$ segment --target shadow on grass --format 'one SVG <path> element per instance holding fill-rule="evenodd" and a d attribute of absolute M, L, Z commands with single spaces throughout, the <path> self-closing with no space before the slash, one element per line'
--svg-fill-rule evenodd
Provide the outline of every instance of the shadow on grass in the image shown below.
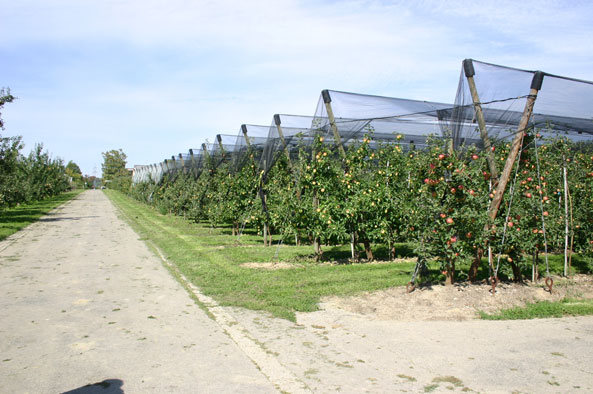
<path fill-rule="evenodd" d="M 40 219 L 43 215 L 51 215 L 50 211 L 60 205 L 72 199 L 78 195 L 81 191 L 72 191 L 47 199 L 0 210 L 0 240 L 4 239 L 32 223 L 39 220 L 44 220 L 51 221 L 52 217 Z"/>

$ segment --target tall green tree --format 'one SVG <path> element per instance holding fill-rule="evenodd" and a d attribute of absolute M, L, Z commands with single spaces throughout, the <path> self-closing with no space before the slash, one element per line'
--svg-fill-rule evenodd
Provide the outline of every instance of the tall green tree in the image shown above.
<path fill-rule="evenodd" d="M 83 187 L 83 178 L 82 173 L 79 167 L 75 162 L 71 161 L 69 161 L 65 169 L 67 176 L 71 178 L 71 184 L 73 188 L 76 188 Z"/>
<path fill-rule="evenodd" d="M 112 181 L 116 178 L 122 176 L 126 174 L 126 165 L 127 155 L 120 149 L 118 150 L 111 150 L 107 152 L 103 152 L 102 154 L 104 161 L 102 165 L 102 176 L 104 181 Z"/>
<path fill-rule="evenodd" d="M 102 153 L 104 161 L 102 165 L 103 180 L 109 187 L 123 191 L 127 191 L 129 189 L 131 182 L 131 176 L 126 169 L 126 164 L 127 156 L 122 149 L 117 150 L 112 150 Z"/>

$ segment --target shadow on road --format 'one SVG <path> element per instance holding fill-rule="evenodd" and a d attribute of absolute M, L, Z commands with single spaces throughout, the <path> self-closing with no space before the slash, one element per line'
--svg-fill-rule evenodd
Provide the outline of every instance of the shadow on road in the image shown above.
<path fill-rule="evenodd" d="M 101 382 L 96 383 L 87 385 L 70 391 L 63 392 L 62 394 L 125 394 L 122 388 L 123 384 L 123 381 L 118 379 L 108 379 Z"/>
<path fill-rule="evenodd" d="M 96 218 L 100 216 L 80 216 L 78 217 L 63 217 L 55 218 L 47 217 L 41 218 L 37 221 L 44 222 L 52 222 L 68 220 L 79 220 L 87 218 Z"/>

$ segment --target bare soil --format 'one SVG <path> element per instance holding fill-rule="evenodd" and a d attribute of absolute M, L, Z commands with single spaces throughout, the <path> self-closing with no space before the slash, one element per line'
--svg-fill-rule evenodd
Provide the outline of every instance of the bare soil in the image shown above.
<path fill-rule="evenodd" d="M 567 297 L 574 297 L 593 298 L 593 277 L 585 275 L 577 275 L 569 279 L 555 278 L 551 294 L 543 282 L 532 284 L 499 283 L 496 287 L 496 291 L 493 296 L 491 285 L 485 283 L 479 284 L 458 283 L 452 286 L 437 285 L 427 286 L 420 286 L 410 293 L 403 287 L 397 287 L 382 291 L 378 291 L 350 297 L 328 297 L 323 300 L 324 307 L 331 307 L 381 320 L 416 321 L 441 320 L 470 320 L 479 318 L 479 311 L 493 313 L 503 309 L 521 306 L 542 300 L 557 301 Z"/>

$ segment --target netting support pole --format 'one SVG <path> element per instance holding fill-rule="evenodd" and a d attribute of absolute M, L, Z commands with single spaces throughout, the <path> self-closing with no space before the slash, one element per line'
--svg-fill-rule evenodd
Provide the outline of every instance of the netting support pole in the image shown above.
<path fill-rule="evenodd" d="M 182 153 L 179 153 L 178 158 L 179 156 L 180 167 L 181 165 L 182 173 L 185 174 L 186 172 L 185 165 Z"/>
<path fill-rule="evenodd" d="M 211 167 L 210 164 L 210 156 L 205 143 L 203 143 L 202 146 L 203 153 L 206 164 L 207 165 Z"/>
<path fill-rule="evenodd" d="M 497 214 L 513 167 L 515 162 L 532 114 L 537 95 L 542 85 L 544 77 L 544 73 L 538 70 L 534 75 L 532 80 L 530 92 L 526 102 L 524 110 L 518 126 L 518 129 L 512 142 L 512 145 L 502 173 L 497 186 L 495 190 L 495 194 L 488 211 L 488 215 L 491 220 L 494 220 Z"/>
<path fill-rule="evenodd" d="M 177 163 L 174 155 L 171 156 L 172 168 L 172 172 L 175 173 L 176 173 L 177 167 Z"/>
<path fill-rule="evenodd" d="M 335 142 L 338 148 L 338 150 L 342 159 L 346 159 L 346 153 L 342 144 L 341 138 L 336 124 L 334 115 L 333 110 L 331 104 L 331 98 L 328 90 L 322 90 L 322 97 L 324 101 L 325 106 L 328 117 L 333 134 Z"/>
<path fill-rule="evenodd" d="M 274 116 L 274 121 L 285 153 L 290 171 L 293 171 L 293 167 L 288 146 L 284 137 L 283 128 L 282 130 L 280 115 L 276 114 Z"/>
<path fill-rule="evenodd" d="M 286 156 L 289 170 L 294 177 L 294 169 L 292 161 L 290 156 L 290 152 L 284 136 L 283 129 L 281 125 L 281 119 L 279 114 L 274 114 L 274 121 Z M 295 179 L 296 196 L 300 202 L 301 196 L 301 192 Z"/>
<path fill-rule="evenodd" d="M 346 153 L 342 143 L 338 128 L 335 122 L 335 118 L 331 104 L 331 97 L 328 90 L 322 90 L 322 98 L 323 98 L 326 110 L 336 145 L 337 145 L 340 156 L 345 161 L 346 157 Z M 357 235 L 354 231 L 351 234 L 351 244 L 352 260 L 356 257 L 357 253 L 356 252 Z"/>
<path fill-rule="evenodd" d="M 265 217 L 263 225 L 263 238 L 264 246 L 272 246 L 272 236 L 270 230 L 269 221 L 269 213 L 267 205 L 267 199 L 263 185 L 264 185 L 263 171 L 261 176 L 260 176 L 258 188 L 258 193 L 260 197 L 262 205 L 262 209 L 264 213 Z M 247 127 L 244 123 L 241 128 L 244 138 L 249 149 L 251 148 L 251 143 L 249 139 Z"/>
<path fill-rule="evenodd" d="M 472 98 L 476 119 L 478 123 L 481 138 L 483 142 L 486 153 L 486 157 L 493 182 L 495 187 L 498 179 L 498 172 L 495 160 L 495 156 L 492 147 L 487 131 L 484 116 L 474 78 L 475 72 L 472 59 L 465 59 L 463 62 L 464 71 L 468 84 Z"/>
<path fill-rule="evenodd" d="M 197 178 L 197 170 L 195 162 L 195 158 L 194 156 L 193 149 L 190 148 L 189 150 L 190 160 L 190 166 L 192 174 L 195 177 L 193 178 Z"/>
<path fill-rule="evenodd" d="M 247 126 L 244 124 L 241 125 L 241 130 L 243 134 L 244 138 L 244 139 L 249 150 L 251 149 L 251 142 L 249 139 L 248 135 Z"/>
<path fill-rule="evenodd" d="M 222 143 L 222 138 L 220 134 L 217 134 L 216 137 L 221 153 L 222 157 L 226 156 L 225 155 L 225 152 L 224 147 Z"/>

